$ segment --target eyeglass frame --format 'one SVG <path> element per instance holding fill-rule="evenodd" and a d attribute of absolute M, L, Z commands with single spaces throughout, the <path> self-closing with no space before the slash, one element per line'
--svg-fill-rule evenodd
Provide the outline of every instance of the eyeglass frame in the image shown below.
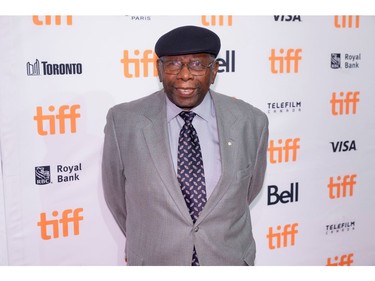
<path fill-rule="evenodd" d="M 206 65 L 202 63 L 200 64 L 205 67 L 203 71 L 202 69 L 202 74 L 193 74 L 189 66 L 190 63 L 199 61 L 200 62 L 199 60 L 193 60 L 184 63 L 178 60 L 163 61 L 163 60 L 162 58 L 158 59 L 158 63 L 160 63 L 163 69 L 163 72 L 170 75 L 179 75 L 185 65 L 189 71 L 190 74 L 194 76 L 202 76 L 206 74 L 207 70 L 208 69 L 212 67 L 217 61 L 216 59 L 212 61 L 208 64 Z M 165 72 L 164 63 L 171 62 L 173 61 L 178 62 L 181 64 L 179 71 L 176 73 L 171 73 Z M 197 71 L 196 69 L 195 71 Z M 204 74 L 203 72 L 204 70 Z"/>

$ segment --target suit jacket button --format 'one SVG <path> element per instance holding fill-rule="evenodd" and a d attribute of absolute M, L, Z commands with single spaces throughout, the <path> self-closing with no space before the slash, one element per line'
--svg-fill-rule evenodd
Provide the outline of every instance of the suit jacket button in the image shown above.
<path fill-rule="evenodd" d="M 198 232 L 199 228 L 197 225 L 195 228 L 194 226 L 194 232 Z"/>

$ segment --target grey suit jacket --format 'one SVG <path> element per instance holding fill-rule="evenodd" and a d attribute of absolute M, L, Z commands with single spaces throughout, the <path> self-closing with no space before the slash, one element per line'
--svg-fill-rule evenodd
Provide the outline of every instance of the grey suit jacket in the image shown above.
<path fill-rule="evenodd" d="M 243 101 L 216 93 L 211 91 L 216 112 L 222 164 L 222 174 L 219 181 L 197 221 L 193 224 L 179 186 L 170 151 L 168 135 L 165 94 L 162 90 L 151 95 L 132 102 L 116 105 L 108 111 L 102 165 L 104 194 L 109 208 L 126 238 L 126 255 L 129 265 L 190 265 L 194 244 L 201 265 L 253 265 L 255 257 L 255 242 L 253 238 L 249 205 L 262 188 L 266 166 L 268 135 L 268 119 L 264 113 Z"/>

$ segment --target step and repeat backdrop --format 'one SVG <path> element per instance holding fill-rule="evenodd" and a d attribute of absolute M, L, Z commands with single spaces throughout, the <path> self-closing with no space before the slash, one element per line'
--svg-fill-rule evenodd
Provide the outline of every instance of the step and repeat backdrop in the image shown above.
<path fill-rule="evenodd" d="M 268 153 L 268 167 L 262 192 L 250 206 L 257 245 L 256 265 L 305 265 L 338 266 L 375 265 L 375 74 L 375 16 L 302 16 L 298 15 L 234 16 L 227 15 L 173 16 L 128 15 L 120 16 L 33 16 L 0 16 L 0 141 L 1 155 L 0 192 L 0 265 L 123 265 L 125 240 L 104 203 L 101 182 L 101 157 L 106 113 L 113 105 L 142 97 L 161 89 L 155 65 L 154 44 L 161 35 L 173 28 L 184 25 L 204 26 L 216 32 L 222 39 L 222 48 L 218 57 L 220 68 L 213 90 L 247 101 L 267 113 L 270 123 L 270 135 Z"/>

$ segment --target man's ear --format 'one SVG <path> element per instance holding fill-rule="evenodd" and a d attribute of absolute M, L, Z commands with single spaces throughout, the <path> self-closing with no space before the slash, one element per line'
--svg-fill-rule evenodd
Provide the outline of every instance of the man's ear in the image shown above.
<path fill-rule="evenodd" d="M 156 61 L 157 65 L 157 70 L 160 83 L 161 82 L 163 81 L 163 76 L 162 63 L 160 59 L 159 59 Z"/>
<path fill-rule="evenodd" d="M 213 67 L 213 68 L 211 72 L 210 83 L 213 84 L 214 84 L 218 70 L 219 64 L 216 60 Z"/>

